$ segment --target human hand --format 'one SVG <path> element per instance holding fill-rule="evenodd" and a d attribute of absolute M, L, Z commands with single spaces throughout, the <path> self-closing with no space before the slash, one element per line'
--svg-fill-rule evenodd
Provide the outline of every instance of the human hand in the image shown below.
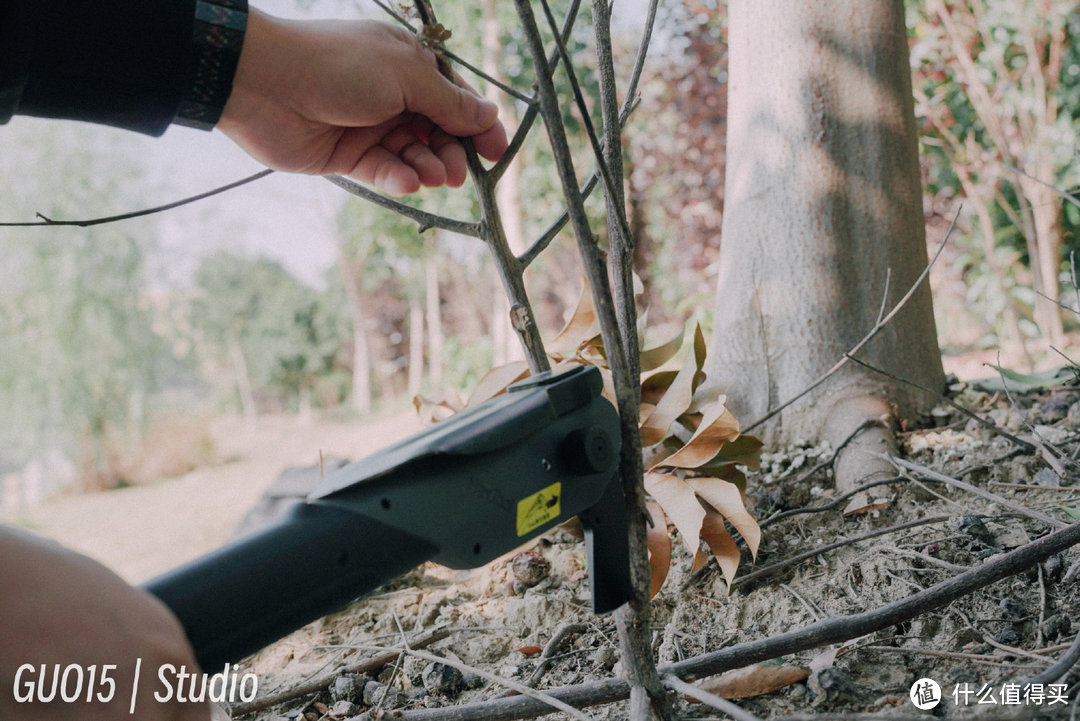
<path fill-rule="evenodd" d="M 159 600 L 134 588 L 97 562 L 27 533 L 0 526 L 0 635 L 0 718 L 27 721 L 117 721 L 135 718 L 145 721 L 209 721 L 212 712 L 207 704 L 162 703 L 155 699 L 158 669 L 167 663 L 196 672 L 198 664 L 178 622 Z M 52 669 L 59 665 L 61 672 L 73 663 L 83 669 L 84 679 L 79 700 L 64 703 L 58 693 L 52 703 L 18 702 L 15 695 L 26 692 L 14 683 L 20 665 L 34 665 L 33 674 L 23 674 L 22 683 L 39 681 L 41 664 L 47 667 L 45 686 L 52 688 Z M 109 695 L 110 685 L 102 681 L 101 668 L 109 663 L 117 666 L 108 676 L 115 683 L 109 703 L 98 702 L 96 694 Z M 142 659 L 135 716 L 129 715 L 136 659 Z M 97 666 L 95 685 L 89 688 L 89 668 Z M 91 703 L 84 702 L 89 689 L 96 695 Z"/>
<path fill-rule="evenodd" d="M 414 192 L 422 186 L 460 186 L 466 178 L 467 162 L 458 137 L 472 137 L 477 152 L 489 160 L 497 160 L 507 147 L 506 131 L 497 119 L 497 107 L 463 86 L 453 84 L 440 74 L 434 54 L 405 29 L 375 21 L 284 21 L 252 9 L 231 95 L 217 127 L 255 158 L 274 169 L 314 174 L 343 174 L 373 185 L 394 196 Z"/>

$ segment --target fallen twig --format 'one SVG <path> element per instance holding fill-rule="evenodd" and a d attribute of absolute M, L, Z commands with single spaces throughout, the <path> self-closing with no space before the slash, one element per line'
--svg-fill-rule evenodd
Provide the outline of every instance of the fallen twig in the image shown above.
<path fill-rule="evenodd" d="M 777 513 L 762 521 L 759 525 L 762 530 L 782 520 L 798 515 L 803 515 L 831 510 L 840 506 L 846 501 L 861 492 L 879 486 L 895 483 L 897 478 L 889 478 L 869 482 L 838 496 L 830 502 L 817 506 L 797 508 Z M 821 469 L 815 468 L 807 476 Z"/>
<path fill-rule="evenodd" d="M 761 721 L 758 717 L 730 701 L 682 680 L 672 674 L 663 678 L 665 685 L 672 690 L 682 694 L 724 713 L 736 721 Z"/>
<path fill-rule="evenodd" d="M 934 395 L 951 407 L 967 416 L 992 432 L 1005 438 L 1023 449 L 1033 452 L 1037 450 L 1035 445 L 1016 436 L 999 427 L 992 421 L 983 417 L 955 402 L 939 391 L 935 391 L 915 382 L 896 375 L 849 355 L 851 361 L 869 370 L 882 375 L 894 381 L 902 383 L 931 395 Z"/>
<path fill-rule="evenodd" d="M 861 535 L 833 542 L 820 547 L 812 549 L 738 577 L 729 585 L 732 589 L 776 573 L 784 569 L 841 547 L 884 535 L 923 525 L 948 521 L 951 516 L 937 516 L 919 519 L 881 529 L 874 530 Z"/>
<path fill-rule="evenodd" d="M 442 664 L 456 669 L 464 673 L 472 673 L 493 683 L 510 688 L 536 702 L 544 704 L 547 713 L 553 708 L 565 713 L 572 718 L 582 721 L 591 721 L 589 716 L 565 702 L 558 699 L 545 692 L 538 691 L 523 684 L 449 658 L 443 657 L 413 648 L 392 648 L 383 647 L 376 649 L 387 652 L 404 653 L 432 662 Z M 383 718 L 395 718 L 395 712 L 388 712 Z"/>
<path fill-rule="evenodd" d="M 373 657 L 338 668 L 295 686 L 233 707 L 229 713 L 233 716 L 239 716 L 264 710 L 282 703 L 325 689 L 340 675 L 347 673 L 370 674 L 395 661 L 400 655 L 399 651 L 379 653 Z M 412 648 L 424 648 L 450 636 L 449 629 L 439 629 L 418 638 L 408 645 Z"/>
<path fill-rule="evenodd" d="M 1029 686 L 1035 684 L 1050 684 L 1065 676 L 1080 660 L 1080 634 L 1078 634 L 1068 651 L 1057 661 L 1045 670 L 1026 681 L 1024 685 Z"/>
<path fill-rule="evenodd" d="M 925 479 L 944 483 L 1008 508 L 1028 517 L 1042 522 L 1057 528 L 1064 528 L 1070 526 L 1066 522 L 1056 519 L 1048 515 L 975 486 L 904 459 L 888 456 L 888 460 L 897 467 L 919 475 Z"/>
<path fill-rule="evenodd" d="M 587 630 L 588 625 L 584 623 L 569 623 L 561 627 L 549 640 L 545 646 L 532 673 L 523 683 L 531 688 L 536 686 L 555 655 L 570 636 L 580 634 Z"/>
<path fill-rule="evenodd" d="M 802 628 L 767 638 L 736 645 L 658 668 L 662 675 L 674 675 L 685 680 L 717 674 L 774 658 L 852 639 L 882 630 L 945 606 L 962 597 L 1024 570 L 1080 542 L 1080 523 L 1076 523 L 985 562 L 981 565 L 905 598 L 878 608 L 849 616 L 827 619 Z M 397 712 L 392 718 L 410 721 L 511 721 L 539 716 L 550 712 L 550 707 L 520 696 L 447 708 Z M 610 703 L 626 699 L 629 693 L 629 684 L 621 679 L 611 679 L 548 690 L 550 696 L 579 707 Z"/>

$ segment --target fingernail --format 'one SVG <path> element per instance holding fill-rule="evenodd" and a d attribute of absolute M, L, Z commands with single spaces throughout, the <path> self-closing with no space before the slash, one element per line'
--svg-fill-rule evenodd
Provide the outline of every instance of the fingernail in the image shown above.
<path fill-rule="evenodd" d="M 498 106 L 494 103 L 485 99 L 481 99 L 479 105 L 477 112 L 477 122 L 483 129 L 487 129 L 495 123 L 498 115 Z"/>

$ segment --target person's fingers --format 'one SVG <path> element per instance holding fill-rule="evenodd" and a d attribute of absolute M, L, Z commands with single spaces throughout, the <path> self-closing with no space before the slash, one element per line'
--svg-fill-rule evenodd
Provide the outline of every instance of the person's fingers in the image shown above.
<path fill-rule="evenodd" d="M 476 150 L 484 158 L 495 162 L 500 159 L 508 146 L 508 140 L 505 127 L 499 119 L 487 130 L 474 134 L 472 138 Z M 454 77 L 457 85 L 478 96 L 481 95 L 461 75 L 455 72 Z"/>
<path fill-rule="evenodd" d="M 408 110 L 427 117 L 449 134 L 457 136 L 473 136 L 485 132 L 497 124 L 498 108 L 494 103 L 480 97 L 473 91 L 452 83 L 439 73 L 438 69 L 425 62 L 421 62 L 414 68 L 406 71 L 407 77 L 403 78 L 402 85 Z"/>
<path fill-rule="evenodd" d="M 399 157 L 380 145 L 369 149 L 359 161 L 350 175 L 364 182 L 374 185 L 390 195 L 398 196 L 416 192 L 420 189 L 421 183 L 417 172 L 411 167 L 405 164 Z"/>
<path fill-rule="evenodd" d="M 426 133 L 419 133 L 407 124 L 395 129 L 386 135 L 381 143 L 382 147 L 398 157 L 415 171 L 421 184 L 428 187 L 442 186 L 446 181 L 446 171 L 442 162 L 423 140 Z"/>
<path fill-rule="evenodd" d="M 486 131 L 473 136 L 473 144 L 479 155 L 490 161 L 496 161 L 500 159 L 508 147 L 508 140 L 505 128 L 501 123 L 496 123 Z"/>
<path fill-rule="evenodd" d="M 432 133 L 429 143 L 429 147 L 441 161 L 445 169 L 445 184 L 451 187 L 460 187 L 465 181 L 467 174 L 467 163 L 464 149 L 456 137 L 451 136 L 439 129 L 435 129 Z"/>

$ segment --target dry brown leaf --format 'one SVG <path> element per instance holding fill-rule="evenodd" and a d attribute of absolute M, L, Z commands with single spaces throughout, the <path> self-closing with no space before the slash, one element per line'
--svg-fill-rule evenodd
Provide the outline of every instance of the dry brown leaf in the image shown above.
<path fill-rule="evenodd" d="M 752 470 L 760 470 L 762 441 L 754 436 L 741 433 L 738 437 L 723 445 L 718 455 L 705 465 L 698 467 L 699 471 L 737 464 L 745 466 Z M 709 472 L 704 475 L 711 475 Z"/>
<path fill-rule="evenodd" d="M 594 338 L 599 333 L 596 317 L 596 313 L 589 284 L 585 278 L 582 278 L 583 287 L 574 311 L 566 324 L 556 337 L 546 344 L 549 352 L 560 355 L 573 354 L 584 344 Z"/>
<path fill-rule="evenodd" d="M 668 435 L 671 424 L 688 409 L 692 401 L 694 391 L 700 381 L 701 368 L 704 361 L 705 346 L 700 327 L 695 329 L 694 349 L 684 362 L 665 393 L 656 403 L 656 408 L 641 426 L 642 444 L 648 446 L 660 442 Z"/>
<path fill-rule="evenodd" d="M 808 670 L 796 666 L 786 665 L 758 664 L 733 670 L 705 679 L 698 684 L 701 689 L 726 699 L 751 698 L 774 692 L 808 678 L 810 674 Z"/>
<path fill-rule="evenodd" d="M 640 367 L 643 372 L 648 372 L 657 369 L 672 359 L 681 347 L 684 341 L 685 329 L 682 329 L 674 338 L 660 345 L 650 349 L 642 350 L 640 356 Z"/>
<path fill-rule="evenodd" d="M 672 370 L 665 370 L 653 373 L 643 380 L 641 384 L 641 393 L 642 401 L 651 407 L 655 406 L 667 391 L 679 372 Z"/>
<path fill-rule="evenodd" d="M 865 490 L 854 495 L 842 511 L 843 516 L 861 515 L 888 508 L 891 504 L 891 500 L 887 498 L 877 497 L 872 498 Z"/>
<path fill-rule="evenodd" d="M 712 507 L 724 516 L 741 535 L 755 559 L 760 541 L 761 533 L 759 525 L 746 508 L 742 493 L 734 483 L 718 478 L 695 478 L 685 481 L 691 488 Z"/>
<path fill-rule="evenodd" d="M 494 368 L 486 373 L 480 381 L 468 400 L 468 407 L 474 406 L 484 401 L 503 393 L 509 385 L 528 376 L 529 370 L 527 361 L 516 361 Z"/>
<path fill-rule="evenodd" d="M 740 552 L 734 540 L 726 528 L 721 514 L 709 506 L 702 524 L 701 535 L 718 563 L 729 588 L 736 575 L 741 558 Z M 694 571 L 699 568 L 699 560 L 696 556 Z M 702 566 L 707 559 L 707 553 L 706 558 L 701 561 Z"/>
<path fill-rule="evenodd" d="M 649 470 L 663 465 L 662 461 L 667 457 L 679 450 L 682 444 L 675 436 L 669 436 L 662 443 L 647 447 L 643 449 L 643 467 Z"/>
<path fill-rule="evenodd" d="M 652 523 L 647 530 L 647 544 L 649 551 L 649 561 L 651 574 L 650 593 L 650 598 L 655 597 L 663 585 L 669 571 L 672 553 L 672 543 L 663 511 L 656 502 L 649 501 L 647 507 Z"/>
<path fill-rule="evenodd" d="M 601 366 L 597 366 L 600 371 L 603 384 L 602 396 L 615 406 L 618 407 L 618 403 L 616 395 L 613 377 L 613 373 L 608 368 Z"/>
<path fill-rule="evenodd" d="M 746 501 L 745 494 L 747 482 L 745 474 L 733 465 L 729 464 L 714 468 L 710 468 L 707 474 L 703 474 L 703 477 L 709 477 L 718 478 L 729 482 L 735 485 L 743 498 L 743 504 L 746 505 Z"/>
<path fill-rule="evenodd" d="M 663 509 L 678 530 L 686 547 L 691 555 L 695 555 L 700 545 L 701 529 L 706 513 L 693 488 L 685 481 L 673 475 L 653 473 L 647 473 L 645 477 L 644 484 L 647 491 Z"/>
<path fill-rule="evenodd" d="M 466 405 L 458 393 L 452 390 L 443 390 L 424 395 L 416 395 L 413 399 L 413 404 L 416 409 L 420 421 L 425 424 L 432 424 L 444 419 L 463 409 Z"/>
<path fill-rule="evenodd" d="M 739 437 L 740 429 L 738 421 L 723 403 L 725 399 L 721 398 L 707 408 L 703 419 L 692 437 L 680 450 L 660 462 L 664 467 L 692 469 L 704 465 L 716 457 L 725 444 Z"/>

